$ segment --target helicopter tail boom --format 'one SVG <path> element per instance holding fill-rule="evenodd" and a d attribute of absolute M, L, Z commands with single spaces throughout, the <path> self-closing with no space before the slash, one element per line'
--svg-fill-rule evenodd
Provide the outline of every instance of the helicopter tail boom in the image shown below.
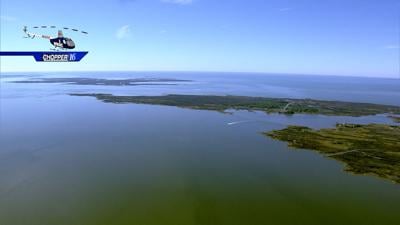
<path fill-rule="evenodd" d="M 26 38 L 30 38 L 34 39 L 36 37 L 44 38 L 45 39 L 50 39 L 48 40 L 52 39 L 52 37 L 48 35 L 44 35 L 32 33 L 27 30 L 27 26 L 24 26 L 23 31 L 27 36 L 26 37 Z"/>

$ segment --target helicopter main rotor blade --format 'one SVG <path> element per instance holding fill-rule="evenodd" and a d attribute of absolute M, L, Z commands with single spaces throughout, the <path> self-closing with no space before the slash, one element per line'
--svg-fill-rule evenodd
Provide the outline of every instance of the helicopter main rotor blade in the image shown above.
<path fill-rule="evenodd" d="M 86 34 L 87 36 L 88 32 L 73 28 L 66 27 L 63 27 L 59 29 L 70 30 L 71 30 L 75 32 L 81 32 L 79 33 Z M 47 26 L 43 25 L 41 26 L 33 26 L 32 28 L 36 29 L 43 28 L 50 28 L 54 29 L 58 27 L 53 25 L 51 26 Z"/>

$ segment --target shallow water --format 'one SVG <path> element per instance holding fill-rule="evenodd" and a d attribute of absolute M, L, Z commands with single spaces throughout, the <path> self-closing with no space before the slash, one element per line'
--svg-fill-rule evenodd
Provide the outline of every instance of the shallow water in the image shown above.
<path fill-rule="evenodd" d="M 336 122 L 379 123 L 393 123 L 383 115 L 356 118 L 301 115 L 290 116 L 241 111 L 226 114 L 210 111 L 201 111 L 163 106 L 103 103 L 93 98 L 68 96 L 67 93 L 104 93 L 142 95 L 153 95 L 175 93 L 206 94 L 226 94 L 347 100 L 400 105 L 399 81 L 382 79 L 298 77 L 288 76 L 266 76 L 246 74 L 120 73 L 32 74 L 49 77 L 89 76 L 121 78 L 136 77 L 163 77 L 194 80 L 181 85 L 173 86 L 99 87 L 50 84 L 18 84 L 6 83 L 12 79 L 26 79 L 3 77 L 1 85 L 0 164 L 0 224 L 24 224 L 37 225 L 64 224 L 202 224 L 398 224 L 400 217 L 400 186 L 372 176 L 357 176 L 344 172 L 342 164 L 311 151 L 288 149 L 286 144 L 264 136 L 260 133 L 294 124 L 311 126 L 317 128 L 334 126 Z M 357 83 L 357 88 L 342 88 L 350 82 Z"/>

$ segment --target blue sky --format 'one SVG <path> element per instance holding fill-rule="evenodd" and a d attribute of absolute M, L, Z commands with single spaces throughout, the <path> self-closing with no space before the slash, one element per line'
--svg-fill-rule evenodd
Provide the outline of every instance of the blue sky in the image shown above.
<path fill-rule="evenodd" d="M 46 40 L 36 39 L 23 39 L 22 26 L 50 25 L 74 27 L 88 31 L 88 36 L 65 32 L 64 35 L 72 38 L 77 43 L 77 50 L 88 50 L 89 54 L 79 63 L 37 63 L 31 58 L 18 58 L 2 57 L 1 71 L 72 71 L 102 70 L 166 71 L 212 71 L 316 74 L 391 77 L 399 77 L 399 40 L 400 2 L 396 0 L 240 0 L 115 0 L 93 1 L 71 0 L 64 1 L 44 0 L 1 0 L 1 51 L 49 50 L 51 46 Z M 42 33 L 55 35 L 58 30 L 44 29 Z"/>

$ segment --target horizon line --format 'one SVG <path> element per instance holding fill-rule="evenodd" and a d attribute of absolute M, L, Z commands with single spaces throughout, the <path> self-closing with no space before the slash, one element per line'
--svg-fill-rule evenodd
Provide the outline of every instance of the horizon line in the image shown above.
<path fill-rule="evenodd" d="M 245 74 L 272 75 L 285 75 L 308 76 L 316 76 L 344 77 L 367 78 L 372 78 L 393 79 L 400 79 L 400 76 L 395 75 L 393 76 L 361 75 L 333 74 L 311 73 L 296 73 L 274 72 L 265 72 L 251 71 L 253 72 L 245 71 L 218 71 L 206 70 L 202 71 L 198 70 L 79 70 L 65 71 L 61 70 L 59 71 L 55 70 L 41 71 L 2 71 L 0 68 L 0 74 L 3 73 L 65 73 L 72 72 L 70 73 L 89 72 L 131 72 L 138 73 L 142 72 L 146 73 L 150 72 L 167 73 L 165 72 L 186 73 L 216 73 Z"/>

